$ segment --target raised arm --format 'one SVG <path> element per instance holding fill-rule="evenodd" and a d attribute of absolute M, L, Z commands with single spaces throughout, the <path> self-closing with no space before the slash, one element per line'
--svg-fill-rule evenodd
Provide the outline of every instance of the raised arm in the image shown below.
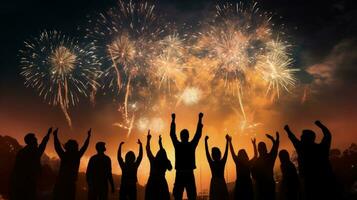
<path fill-rule="evenodd" d="M 137 142 L 139 145 L 139 154 L 136 161 L 136 165 L 139 166 L 142 160 L 143 154 L 143 149 L 142 144 L 139 138 Z"/>
<path fill-rule="evenodd" d="M 236 162 L 238 159 L 237 154 L 236 156 L 235 152 L 232 142 L 232 138 L 233 137 L 229 136 L 228 141 L 230 149 L 231 154 L 234 161 Z"/>
<path fill-rule="evenodd" d="M 193 146 L 197 146 L 202 135 L 202 131 L 203 125 L 202 123 L 203 113 L 199 113 L 199 114 L 198 118 L 199 117 L 197 125 L 196 132 L 192 141 L 192 143 L 195 145 Z"/>
<path fill-rule="evenodd" d="M 118 149 L 117 155 L 117 159 L 121 168 L 123 169 L 124 165 L 125 165 L 123 159 L 121 155 L 122 150 L 122 146 L 124 143 L 125 142 L 121 142 Z"/>
<path fill-rule="evenodd" d="M 224 154 L 222 158 L 222 162 L 226 163 L 228 154 L 228 145 L 230 136 L 227 134 L 226 137 L 226 143 L 225 150 Z"/>
<path fill-rule="evenodd" d="M 87 149 L 89 145 L 91 134 L 91 129 L 89 129 L 89 131 L 87 133 L 87 137 L 83 145 L 80 149 L 79 153 L 80 157 L 82 157 Z"/>
<path fill-rule="evenodd" d="M 154 157 L 151 151 L 150 144 L 151 139 L 152 137 L 150 133 L 150 130 L 148 130 L 147 141 L 146 148 L 146 152 L 149 159 L 151 162 L 154 158 Z"/>
<path fill-rule="evenodd" d="M 332 138 L 331 133 L 328 128 L 319 121 L 316 121 L 315 124 L 322 130 L 323 134 L 324 135 L 322 140 L 321 143 L 321 144 L 326 145 L 327 148 L 330 149 L 331 143 Z"/>
<path fill-rule="evenodd" d="M 54 138 L 54 144 L 55 150 L 59 157 L 62 158 L 64 155 L 64 151 L 58 137 L 58 129 L 57 129 L 53 132 Z"/>
<path fill-rule="evenodd" d="M 274 160 L 276 159 L 278 152 L 279 144 L 280 140 L 279 138 L 279 134 L 280 133 L 276 132 L 276 136 L 275 140 L 274 137 L 268 134 L 265 135 L 271 140 L 273 144 L 271 149 L 270 154 Z"/>
<path fill-rule="evenodd" d="M 287 125 L 285 125 L 284 128 L 286 132 L 288 135 L 288 136 L 295 148 L 296 149 L 297 149 L 300 142 L 296 137 L 294 133 L 291 131 L 289 126 Z"/>
<path fill-rule="evenodd" d="M 160 149 L 164 149 L 163 146 L 162 141 L 162 137 L 163 136 L 159 135 L 159 145 Z"/>
<path fill-rule="evenodd" d="M 172 113 L 171 118 L 172 116 L 172 120 L 170 128 L 170 136 L 172 141 L 175 147 L 178 143 L 178 140 L 176 134 L 176 130 L 175 117 L 176 117 L 175 113 Z"/>
<path fill-rule="evenodd" d="M 47 133 L 43 139 L 42 140 L 39 146 L 39 155 L 42 156 L 43 152 L 44 154 L 45 149 L 50 137 L 50 135 L 52 131 L 52 127 L 50 128 L 49 128 Z"/>
<path fill-rule="evenodd" d="M 258 156 L 258 154 L 256 142 L 256 138 L 252 138 L 254 139 L 251 139 L 253 147 L 254 153 L 254 157 L 252 158 L 253 160 L 257 158 Z"/>
<path fill-rule="evenodd" d="M 213 162 L 209 152 L 208 141 L 209 137 L 207 135 L 205 138 L 205 150 L 207 159 L 210 166 L 211 166 L 212 162 Z"/>

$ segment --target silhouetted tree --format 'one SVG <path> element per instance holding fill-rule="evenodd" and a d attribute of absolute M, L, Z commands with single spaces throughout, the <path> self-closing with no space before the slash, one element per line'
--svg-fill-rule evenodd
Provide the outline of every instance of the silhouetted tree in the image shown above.
<path fill-rule="evenodd" d="M 9 136 L 1 136 L 0 134 L 0 194 L 5 198 L 9 198 L 9 191 L 10 187 L 9 186 L 11 174 L 13 170 L 13 168 L 15 161 L 16 155 L 18 152 L 22 147 L 17 141 L 17 140 Z"/>

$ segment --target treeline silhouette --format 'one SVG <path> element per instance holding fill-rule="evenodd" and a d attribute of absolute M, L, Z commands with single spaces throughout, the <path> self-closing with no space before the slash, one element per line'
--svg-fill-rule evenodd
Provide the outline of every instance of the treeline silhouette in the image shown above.
<path fill-rule="evenodd" d="M 295 153 L 292 158 L 286 149 L 279 150 L 280 137 L 278 131 L 274 136 L 267 134 L 266 137 L 271 140 L 272 146 L 269 151 L 264 141 L 257 144 L 256 138 L 252 138 L 252 146 L 254 150 L 254 156 L 249 158 L 245 149 L 239 149 L 237 155 L 230 135 L 226 134 L 226 144 L 223 156 L 220 149 L 216 147 L 209 148 L 209 136 L 205 136 L 205 150 L 212 176 L 208 195 L 197 195 L 194 172 L 196 165 L 195 151 L 202 135 L 203 125 L 203 113 L 199 113 L 196 132 L 190 142 L 188 129 L 180 130 L 180 140 L 176 135 L 176 115 L 172 114 L 171 119 L 170 135 L 175 151 L 175 167 L 176 175 L 171 196 L 165 176 L 166 171 L 173 168 L 172 162 L 168 158 L 160 136 L 158 140 L 159 150 L 155 155 L 151 150 L 151 134 L 148 130 L 146 145 L 146 155 L 150 162 L 150 174 L 145 188 L 137 184 L 137 171 L 143 157 L 143 149 L 142 142 L 138 140 L 139 151 L 137 157 L 133 151 L 128 152 L 122 158 L 122 149 L 124 142 L 119 142 L 117 160 L 122 172 L 122 176 L 112 175 L 112 162 L 109 156 L 105 155 L 105 142 L 100 141 L 95 144 L 97 153 L 90 158 L 87 168 L 86 173 L 79 173 L 80 160 L 90 143 L 91 129 L 87 132 L 87 138 L 81 148 L 75 140 L 70 139 L 62 145 L 58 136 L 59 130 L 50 128 L 39 143 L 34 133 L 25 134 L 24 140 L 26 145 L 22 147 L 14 138 L 7 136 L 0 136 L 0 198 L 17 200 L 48 199 L 127 199 L 131 200 L 136 199 L 158 200 L 163 199 L 182 199 L 185 188 L 189 199 L 210 199 L 214 200 L 237 199 L 278 200 L 347 199 L 357 199 L 357 145 L 353 144 L 347 149 L 342 152 L 337 149 L 330 149 L 332 137 L 328 128 L 319 121 L 314 122 L 321 130 L 323 137 L 320 143 L 315 142 L 316 134 L 311 130 L 303 130 L 299 140 L 287 124 L 284 129 L 295 149 Z M 226 183 L 224 172 L 229 150 L 236 167 L 236 183 Z M 54 147 L 59 159 L 50 159 L 44 152 L 52 134 Z M 274 170 L 274 165 L 278 156 L 280 161 L 280 177 Z"/>

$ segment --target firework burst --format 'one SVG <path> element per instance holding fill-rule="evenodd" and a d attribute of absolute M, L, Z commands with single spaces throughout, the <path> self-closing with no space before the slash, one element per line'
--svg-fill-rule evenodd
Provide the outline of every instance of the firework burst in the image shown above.
<path fill-rule="evenodd" d="M 105 82 L 104 86 L 107 86 L 118 93 L 129 80 L 128 76 L 133 76 L 147 73 L 148 61 L 151 54 L 154 51 L 156 42 L 159 36 L 163 34 L 164 30 L 162 24 L 154 11 L 155 5 L 149 3 L 144 1 L 127 1 L 119 0 L 117 6 L 112 8 L 107 11 L 89 19 L 90 28 L 86 29 L 88 33 L 86 37 L 93 40 L 96 43 L 97 51 L 101 56 L 103 63 L 106 63 L 103 78 Z"/>
<path fill-rule="evenodd" d="M 296 80 L 294 73 L 300 70 L 291 67 L 293 61 L 290 57 L 287 50 L 288 50 L 289 45 L 285 44 L 277 39 L 276 41 L 272 41 L 267 43 L 267 53 L 263 55 L 261 59 L 258 63 L 257 69 L 260 73 L 262 77 L 267 83 L 266 95 L 270 93 L 273 101 L 275 96 L 279 98 L 282 89 L 289 92 L 289 88 L 295 86 Z"/>
<path fill-rule="evenodd" d="M 186 67 L 185 66 L 185 57 L 187 56 L 185 51 L 184 40 L 179 37 L 177 33 L 166 37 L 158 42 L 158 51 L 151 61 L 152 68 L 153 74 L 153 79 L 159 81 L 153 81 L 158 83 L 158 89 L 164 88 L 170 92 L 174 85 L 176 89 L 180 89 L 184 86 L 187 75 L 185 72 Z"/>
<path fill-rule="evenodd" d="M 130 1 L 119 0 L 117 6 L 110 9 L 106 12 L 101 14 L 97 17 L 90 19 L 89 22 L 95 29 L 87 29 L 87 37 L 93 40 L 97 45 L 97 50 L 102 53 L 102 61 L 106 67 L 102 77 L 104 87 L 108 87 L 118 95 L 124 89 L 124 100 L 122 105 L 123 109 L 118 109 L 123 111 L 126 124 L 122 127 L 131 127 L 133 117 L 134 113 L 130 114 L 128 107 L 130 103 L 131 95 L 135 93 L 137 81 L 136 78 L 140 77 L 140 81 L 148 79 L 148 74 L 151 66 L 150 64 L 151 56 L 155 51 L 157 42 L 160 36 L 165 32 L 165 28 L 159 19 L 155 12 L 155 5 L 144 1 Z"/>
<path fill-rule="evenodd" d="M 208 57 L 214 60 L 217 64 L 211 69 L 214 76 L 217 81 L 223 81 L 223 84 L 214 84 L 217 86 L 223 85 L 224 89 L 226 93 L 237 97 L 242 115 L 246 121 L 246 116 L 242 97 L 244 84 L 246 83 L 246 71 L 253 69 L 258 55 L 260 54 L 262 49 L 261 47 L 270 36 L 271 30 L 269 24 L 270 17 L 264 13 L 259 13 L 255 3 L 248 9 L 242 4 L 234 4 L 226 3 L 225 5 L 216 5 L 216 14 L 212 21 L 208 22 L 204 30 L 199 35 L 198 43 L 201 49 L 205 49 Z M 216 90 L 223 90 L 219 86 Z"/>
<path fill-rule="evenodd" d="M 25 47 L 20 51 L 21 57 L 20 61 L 22 68 L 21 74 L 25 79 L 25 85 L 28 87 L 33 87 L 45 101 L 54 106 L 59 105 L 64 113 L 68 123 L 71 127 L 71 120 L 68 112 L 68 108 L 75 105 L 80 101 L 80 95 L 87 96 L 92 88 L 98 87 L 98 83 L 94 79 L 101 73 L 98 69 L 99 65 L 93 51 L 93 48 L 90 44 L 82 48 L 77 41 L 64 35 L 57 31 L 43 31 L 39 36 L 25 42 Z"/>

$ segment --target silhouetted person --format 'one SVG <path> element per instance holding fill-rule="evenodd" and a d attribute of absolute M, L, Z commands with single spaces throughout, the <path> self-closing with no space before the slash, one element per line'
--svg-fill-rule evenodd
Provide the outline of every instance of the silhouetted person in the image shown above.
<path fill-rule="evenodd" d="M 226 145 L 224 154 L 222 158 L 221 157 L 221 152 L 218 147 L 213 147 L 212 150 L 212 159 L 209 152 L 208 141 L 209 137 L 207 135 L 205 138 L 205 149 L 206 155 L 211 171 L 212 176 L 210 184 L 209 200 L 228 200 L 229 196 L 228 195 L 228 191 L 226 183 L 224 176 L 225 165 L 227 160 L 228 150 L 228 141 L 229 137 L 230 136 L 226 135 Z"/>
<path fill-rule="evenodd" d="M 10 198 L 12 200 L 32 200 L 37 199 L 36 191 L 37 179 L 41 171 L 41 157 L 44 152 L 51 133 L 53 128 L 50 128 L 40 144 L 39 146 L 37 139 L 33 133 L 27 134 L 24 138 L 26 145 L 17 153 L 11 179 Z"/>
<path fill-rule="evenodd" d="M 170 195 L 168 185 L 166 180 L 165 177 L 166 170 L 171 170 L 172 166 L 170 161 L 167 156 L 166 152 L 162 145 L 162 139 L 160 135 L 159 138 L 159 143 L 160 149 L 157 153 L 155 157 L 154 156 L 151 151 L 150 144 L 151 136 L 149 130 L 147 137 L 147 141 L 146 150 L 150 163 L 150 174 L 147 185 L 146 184 L 145 199 L 148 200 L 170 200 Z"/>
<path fill-rule="evenodd" d="M 140 140 L 138 140 L 139 147 L 139 154 L 136 160 L 135 155 L 133 151 L 130 151 L 126 153 L 125 158 L 125 163 L 121 156 L 121 152 L 122 146 L 125 142 L 121 142 L 119 146 L 118 153 L 117 155 L 119 164 L 122 171 L 121 184 L 120 186 L 119 197 L 120 200 L 136 200 L 137 194 L 136 184 L 137 182 L 137 171 L 140 164 L 142 160 L 143 153 L 142 144 Z"/>
<path fill-rule="evenodd" d="M 236 179 L 234 191 L 234 199 L 237 200 L 237 199 L 242 200 L 253 200 L 254 198 L 253 186 L 251 176 L 251 162 L 252 162 L 256 159 L 257 155 L 257 150 L 255 142 L 255 139 L 253 140 L 252 141 L 254 149 L 254 156 L 252 160 L 250 161 L 248 156 L 245 150 L 243 149 L 239 150 L 237 156 L 235 153 L 232 142 L 231 141 L 231 137 L 229 137 L 229 142 L 231 154 L 236 166 Z"/>
<path fill-rule="evenodd" d="M 272 135 L 266 135 L 273 143 L 270 153 L 267 150 L 266 144 L 263 142 L 259 142 L 258 147 L 259 157 L 253 162 L 252 171 L 253 178 L 255 179 L 256 193 L 256 199 L 261 200 L 275 200 L 275 183 L 273 170 L 276 158 L 278 153 L 279 143 L 279 134 L 277 131 L 275 140 Z"/>
<path fill-rule="evenodd" d="M 76 184 L 80 162 L 81 157 L 83 156 L 85 152 L 88 147 L 91 134 L 91 128 L 88 132 L 88 136 L 83 146 L 79 149 L 77 141 L 71 139 L 67 141 L 64 145 L 64 150 L 58 138 L 58 134 L 57 133 L 58 129 L 56 129 L 53 134 L 54 134 L 54 143 L 55 149 L 60 159 L 60 166 L 59 171 L 54 189 L 53 196 L 54 200 L 74 200 L 75 198 Z"/>
<path fill-rule="evenodd" d="M 282 173 L 282 178 L 280 186 L 280 200 L 296 200 L 300 199 L 300 189 L 299 180 L 297 172 L 295 165 L 291 162 L 289 154 L 287 150 L 281 150 L 279 153 L 280 162 L 281 162 L 280 168 Z"/>
<path fill-rule="evenodd" d="M 298 156 L 298 163 L 299 173 L 302 177 L 304 189 L 304 197 L 309 200 L 312 199 L 337 199 L 336 194 L 336 190 L 335 179 L 333 174 L 331 165 L 329 159 L 329 155 L 331 143 L 331 134 L 327 127 L 326 127 L 319 121 L 314 122 L 322 131 L 324 136 L 320 144 L 315 143 L 315 139 L 316 135 L 312 130 L 302 130 L 301 140 L 298 140 L 294 134 L 291 131 L 288 125 L 284 127 L 287 133 L 297 152 Z"/>
<path fill-rule="evenodd" d="M 195 135 L 191 142 L 189 142 L 189 132 L 187 129 L 183 129 L 180 133 L 181 143 L 177 138 L 176 133 L 175 114 L 172 114 L 172 119 L 170 131 L 170 136 L 174 146 L 175 150 L 175 164 L 176 174 L 174 186 L 173 193 L 175 200 L 181 200 L 183 195 L 184 190 L 186 187 L 187 196 L 189 200 L 193 200 L 196 199 L 197 194 L 196 190 L 195 179 L 193 170 L 196 168 L 195 161 L 195 151 L 201 137 L 202 133 L 203 124 L 202 123 L 203 113 L 199 113 L 199 118 Z"/>
<path fill-rule="evenodd" d="M 88 186 L 88 200 L 108 200 L 108 183 L 110 183 L 112 193 L 114 193 L 114 185 L 112 173 L 111 160 L 108 156 L 103 153 L 106 151 L 105 142 L 98 142 L 96 145 L 97 154 L 91 157 L 88 164 L 87 168 L 86 175 Z"/>

